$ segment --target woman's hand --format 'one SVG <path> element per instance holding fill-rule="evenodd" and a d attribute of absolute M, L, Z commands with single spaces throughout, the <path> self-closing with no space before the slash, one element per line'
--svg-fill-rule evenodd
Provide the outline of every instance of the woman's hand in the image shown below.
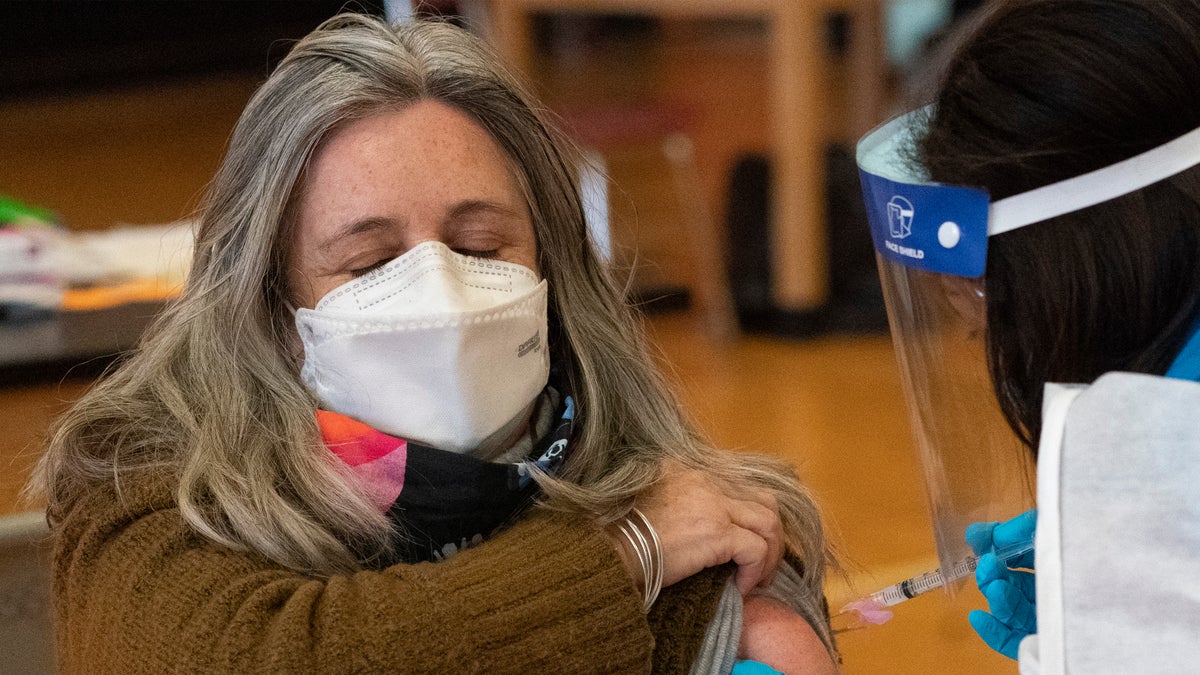
<path fill-rule="evenodd" d="M 686 468 L 674 462 L 665 462 L 659 480 L 638 502 L 638 506 L 659 535 L 663 554 L 663 586 L 668 586 L 707 568 L 733 561 L 737 564 L 736 585 L 744 595 L 757 585 L 769 583 L 783 555 L 784 535 L 775 496 L 767 490 L 747 487 L 701 471 Z M 626 562 L 636 578 L 640 572 L 627 557 Z"/>

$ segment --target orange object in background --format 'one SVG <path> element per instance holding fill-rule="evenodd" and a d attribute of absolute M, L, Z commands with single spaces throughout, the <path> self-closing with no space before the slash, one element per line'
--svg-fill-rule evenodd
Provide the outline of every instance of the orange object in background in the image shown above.
<path fill-rule="evenodd" d="M 170 284 L 160 279 L 137 279 L 117 284 L 75 289 L 69 289 L 64 292 L 61 307 L 62 311 L 82 311 L 103 309 L 127 303 L 161 301 L 176 297 L 182 292 L 182 284 Z"/>

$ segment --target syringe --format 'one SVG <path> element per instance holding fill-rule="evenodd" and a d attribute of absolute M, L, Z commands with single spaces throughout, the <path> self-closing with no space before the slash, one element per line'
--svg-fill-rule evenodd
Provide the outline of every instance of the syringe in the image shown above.
<path fill-rule="evenodd" d="M 891 618 L 892 613 L 884 608 L 893 606 L 937 588 L 943 587 L 948 583 L 974 574 L 981 556 L 972 555 L 951 565 L 945 573 L 941 568 L 912 577 L 852 602 L 843 607 L 839 614 L 851 612 L 857 613 L 859 622 L 867 624 L 881 624 Z M 998 559 L 1009 562 L 1033 550 L 1033 542 L 1029 541 L 1018 545 L 1002 548 L 994 552 Z"/>

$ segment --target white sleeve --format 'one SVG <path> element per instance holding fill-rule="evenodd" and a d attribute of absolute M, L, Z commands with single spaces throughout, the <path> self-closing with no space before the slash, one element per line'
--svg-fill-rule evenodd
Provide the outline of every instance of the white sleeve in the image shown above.
<path fill-rule="evenodd" d="M 1200 499 L 1195 486 L 1200 485 L 1200 429 L 1196 423 L 1200 402 L 1200 383 L 1137 374 L 1111 373 L 1100 377 L 1071 403 L 1064 420 L 1046 410 L 1038 466 L 1038 515 L 1036 548 L 1038 642 L 1036 651 L 1038 672 L 1054 675 L 1070 672 L 1090 675 L 1140 673 L 1191 675 L 1197 673 L 1200 648 Z"/>
<path fill-rule="evenodd" d="M 1037 634 L 1032 634 L 1025 637 L 1019 644 L 1018 659 L 1019 671 L 1020 675 L 1040 675 L 1041 670 L 1039 657 L 1038 638 Z"/>
<path fill-rule="evenodd" d="M 1061 675 L 1066 672 L 1063 582 L 1061 491 L 1061 466 L 1068 416 L 1073 404 L 1083 391 L 1081 387 L 1047 384 L 1044 392 L 1042 430 L 1039 442 L 1037 497 L 1038 509 L 1035 538 L 1036 586 L 1036 608 L 1038 627 L 1041 638 L 1032 645 L 1036 669 L 1029 671 L 1051 675 Z M 1019 658 L 1025 645 L 1023 640 L 1019 648 Z"/>

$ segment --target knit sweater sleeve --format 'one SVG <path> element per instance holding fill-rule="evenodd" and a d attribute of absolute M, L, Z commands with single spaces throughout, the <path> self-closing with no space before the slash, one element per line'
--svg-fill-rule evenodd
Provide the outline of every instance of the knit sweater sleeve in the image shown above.
<path fill-rule="evenodd" d="M 99 488 L 76 504 L 56 527 L 54 584 L 59 666 L 64 673 L 263 672 L 646 672 L 650 667 L 654 639 L 640 607 L 640 598 L 607 538 L 589 525 L 564 515 L 537 512 L 482 546 L 436 564 L 423 563 L 320 579 L 290 571 L 253 553 L 235 551 L 200 538 L 184 524 L 168 486 L 131 481 L 120 491 Z"/>

